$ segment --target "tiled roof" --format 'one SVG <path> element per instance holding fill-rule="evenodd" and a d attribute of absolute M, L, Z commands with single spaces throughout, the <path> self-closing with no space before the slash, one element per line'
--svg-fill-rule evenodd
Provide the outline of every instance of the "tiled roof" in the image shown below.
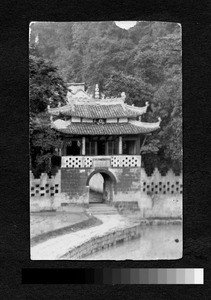
<path fill-rule="evenodd" d="M 100 105 L 94 104 L 74 104 L 74 106 L 70 104 L 62 107 L 51 109 L 50 108 L 49 113 L 53 115 L 57 115 L 61 114 L 67 116 L 79 117 L 86 118 L 110 118 L 131 117 L 136 117 L 141 115 L 146 112 L 147 106 L 143 107 L 135 108 L 136 107 L 131 107 L 131 109 L 129 105 L 122 104 L 121 103 L 117 104 L 109 104 L 105 105 L 99 104 Z"/>
<path fill-rule="evenodd" d="M 133 124 L 129 123 L 119 124 L 121 123 L 113 124 L 109 124 L 101 125 L 85 123 L 71 123 L 65 128 L 58 128 L 54 125 L 51 127 L 62 133 L 68 134 L 81 135 L 121 135 L 132 134 L 149 133 L 154 131 L 158 129 L 159 127 L 158 122 L 157 124 L 156 122 L 154 127 L 137 126 Z"/>

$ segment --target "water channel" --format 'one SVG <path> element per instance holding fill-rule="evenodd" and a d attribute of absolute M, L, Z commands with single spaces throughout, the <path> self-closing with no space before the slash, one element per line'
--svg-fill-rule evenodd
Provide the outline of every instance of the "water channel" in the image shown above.
<path fill-rule="evenodd" d="M 127 259 L 134 260 L 145 260 L 168 259 L 178 259 L 182 257 L 182 225 L 155 225 L 153 226 L 143 226 L 141 229 L 141 237 L 137 239 L 126 242 L 106 249 L 83 258 L 80 260 L 123 260 Z"/>

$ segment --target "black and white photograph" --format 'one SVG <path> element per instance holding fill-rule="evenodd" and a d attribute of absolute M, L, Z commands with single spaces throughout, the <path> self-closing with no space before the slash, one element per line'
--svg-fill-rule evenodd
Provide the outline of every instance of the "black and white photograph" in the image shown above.
<path fill-rule="evenodd" d="M 183 181 L 182 116 L 182 29 L 181 24 L 174 22 L 146 21 L 134 21 L 58 22 L 31 22 L 29 28 L 29 94 L 30 190 L 30 260 L 120 260 L 174 260 L 183 258 Z"/>

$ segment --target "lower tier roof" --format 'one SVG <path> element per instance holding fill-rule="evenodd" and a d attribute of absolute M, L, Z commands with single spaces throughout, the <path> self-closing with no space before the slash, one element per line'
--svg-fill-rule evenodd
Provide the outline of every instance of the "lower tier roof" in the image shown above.
<path fill-rule="evenodd" d="M 151 123 L 147 126 L 146 123 L 141 124 L 141 122 L 140 121 L 138 125 L 134 121 L 134 124 L 130 123 L 116 124 L 107 124 L 101 125 L 86 123 L 71 123 L 69 124 L 65 127 L 57 126 L 55 121 L 52 125 L 52 129 L 53 128 L 60 132 L 65 134 L 78 135 L 118 135 L 139 134 L 144 134 L 152 132 L 158 129 L 159 127 L 159 122 L 155 123 Z"/>

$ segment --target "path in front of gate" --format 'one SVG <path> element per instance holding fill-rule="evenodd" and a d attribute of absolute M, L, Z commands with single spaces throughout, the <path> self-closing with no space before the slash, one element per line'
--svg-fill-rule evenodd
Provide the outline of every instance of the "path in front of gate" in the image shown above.
<path fill-rule="evenodd" d="M 58 260 L 70 250 L 88 241 L 92 238 L 105 235 L 110 232 L 114 232 L 120 229 L 130 227 L 135 223 L 133 223 L 124 217 L 120 215 L 98 215 L 97 218 L 104 222 L 98 226 L 85 229 L 75 232 L 62 235 L 48 240 L 35 246 L 31 247 L 31 260 Z"/>

